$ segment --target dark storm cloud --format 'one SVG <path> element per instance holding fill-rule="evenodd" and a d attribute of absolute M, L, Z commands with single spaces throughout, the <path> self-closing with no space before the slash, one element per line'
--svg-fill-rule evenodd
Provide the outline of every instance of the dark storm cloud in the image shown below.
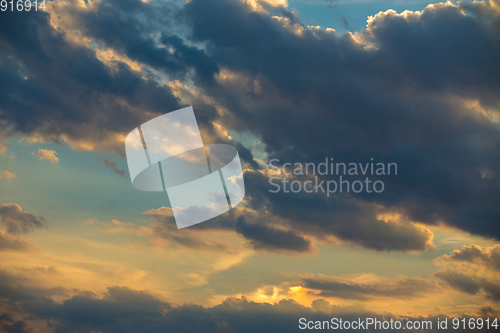
<path fill-rule="evenodd" d="M 239 142 L 237 141 L 231 140 L 229 143 L 234 145 L 237 149 L 238 150 L 238 154 L 242 161 L 248 165 L 248 168 L 256 170 L 260 169 L 260 168 L 259 164 L 255 161 L 254 157 L 250 149 L 249 149 Z"/>
<path fill-rule="evenodd" d="M 185 5 L 182 12 L 185 21 L 192 26 L 193 39 L 207 43 L 208 52 L 222 68 L 246 75 L 251 81 L 242 87 L 236 81 L 218 82 L 223 87 L 204 86 L 204 92 L 233 113 L 226 120 L 228 127 L 257 133 L 267 146 L 270 158 L 278 158 L 283 162 L 323 162 L 325 157 L 334 156 L 338 161 L 359 162 L 370 158 L 399 163 L 399 176 L 385 178 L 386 188 L 382 195 L 360 195 L 363 200 L 397 210 L 411 220 L 431 224 L 441 221 L 473 233 L 500 239 L 500 180 L 500 133 L 498 125 L 488 117 L 499 117 L 500 59 L 499 11 L 486 2 L 464 5 L 442 4 L 427 8 L 423 13 L 408 13 L 404 16 L 391 12 L 378 14 L 356 39 L 349 34 L 340 35 L 322 30 L 304 29 L 291 23 L 287 26 L 265 13 L 255 12 L 246 4 L 235 1 L 218 0 L 210 1 L 192 0 Z M 343 201 L 337 197 L 330 199 L 330 216 L 323 222 L 315 218 L 313 208 L 316 204 L 261 192 L 264 196 L 254 200 L 303 211 L 309 217 L 300 219 L 305 224 L 335 225 L 341 218 L 335 210 Z M 351 212 L 351 234 L 364 229 L 363 217 Z"/>
<path fill-rule="evenodd" d="M 216 63 L 201 49 L 192 45 L 176 35 L 172 16 L 176 14 L 176 7 L 169 3 L 151 1 L 149 5 L 137 0 L 94 3 L 91 11 L 83 11 L 72 3 L 68 3 L 63 13 L 32 12 L 27 15 L 15 12 L 2 12 L 0 39 L 0 130 L 5 137 L 20 134 L 57 142 L 66 141 L 74 148 L 86 150 L 123 152 L 123 136 L 136 126 L 158 115 L 184 106 L 172 93 L 169 87 L 159 83 L 164 80 L 190 78 L 193 71 L 195 81 L 213 85 L 213 76 L 218 70 Z M 75 43 L 64 34 L 64 27 L 56 30 L 50 24 L 49 15 L 69 15 L 76 25 L 69 28 L 82 31 L 104 50 L 109 48 L 146 66 L 142 72 L 136 72 L 122 61 L 110 59 L 111 69 L 96 57 L 96 50 Z M 197 118 L 203 131 L 216 141 L 221 139 L 215 134 L 212 123 L 217 116 L 217 111 L 213 106 L 202 103 L 195 106 Z M 236 142 L 232 142 L 242 147 L 242 159 L 253 167 L 257 166 L 250 151 Z"/>
<path fill-rule="evenodd" d="M 123 152 L 123 144 L 113 136 L 117 133 L 124 134 L 151 117 L 136 110 L 148 111 L 160 114 L 180 107 L 179 101 L 171 93 L 168 87 L 160 87 L 156 82 L 145 80 L 122 63 L 117 64 L 118 70 L 113 72 L 97 59 L 94 50 L 70 43 L 61 32 L 55 30 L 49 23 L 49 14 L 42 12 L 19 13 L 15 12 L 2 12 L 0 23 L 0 49 L 1 53 L 0 72 L 0 124 L 4 135 L 21 133 L 53 140 L 57 142 L 61 140 L 72 141 L 76 145 L 81 142 L 88 143 L 93 150 L 111 150 Z"/>
<path fill-rule="evenodd" d="M 479 246 L 473 244 L 469 246 L 464 246 L 459 250 L 454 250 L 451 255 L 444 255 L 439 258 L 444 261 L 450 262 L 463 263 L 475 263 L 490 269 L 500 271 L 500 245 L 497 245 L 490 249 L 484 249 Z"/>
<path fill-rule="evenodd" d="M 377 283 L 356 283 L 348 280 L 344 280 L 333 277 L 321 276 L 318 277 L 301 279 L 304 287 L 320 291 L 320 296 L 341 298 L 346 299 L 350 299 L 365 300 L 371 297 L 382 297 L 405 298 L 420 297 L 424 294 L 438 291 L 439 289 L 434 282 L 428 280 L 420 279 L 403 278 L 399 279 L 387 280 Z"/>
<path fill-rule="evenodd" d="M 47 223 L 46 219 L 41 216 L 36 216 L 30 212 L 24 211 L 18 204 L 11 203 L 0 205 L 0 213 L 1 221 L 2 225 L 6 228 L 8 233 L 13 234 L 27 233 L 39 228 L 47 228 Z"/>
<path fill-rule="evenodd" d="M 203 50 L 196 47 L 187 45 L 178 35 L 172 35 L 167 32 L 175 30 L 173 17 L 179 9 L 169 2 L 159 4 L 155 2 L 147 5 L 138 0 L 126 2 L 134 6 L 123 6 L 120 1 L 111 1 L 111 6 L 106 2 L 98 3 L 93 10 L 80 13 L 80 20 L 82 28 L 87 36 L 102 42 L 107 46 L 133 59 L 169 74 L 172 78 L 183 79 L 189 70 L 194 69 L 197 79 L 204 83 L 213 84 L 213 75 L 218 73 L 218 67 L 214 60 L 207 56 Z M 155 39 L 152 33 L 158 33 L 162 31 L 159 43 Z"/>

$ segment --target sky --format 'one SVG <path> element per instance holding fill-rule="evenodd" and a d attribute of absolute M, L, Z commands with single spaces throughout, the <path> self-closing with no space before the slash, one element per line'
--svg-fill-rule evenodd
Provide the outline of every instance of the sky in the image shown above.
<path fill-rule="evenodd" d="M 154 0 L 46 1 L 46 11 L 0 10 L 0 332 L 302 332 L 298 320 L 327 321 L 331 319 L 430 320 L 434 323 L 447 318 L 498 318 L 500 307 L 500 8 L 499 0 L 434 3 L 426 1 L 214 0 L 164 1 Z M 242 202 L 217 218 L 178 230 L 167 193 L 140 191 L 132 186 L 125 150 L 125 136 L 147 120 L 192 105 L 204 144 L 230 144 L 237 148 L 242 165 L 246 196 Z M 326 161 L 360 165 L 396 163 L 397 174 L 370 174 L 371 180 L 384 183 L 383 191 L 336 192 L 275 190 L 284 180 L 298 184 L 339 181 L 338 175 L 293 173 L 293 165 L 320 164 Z M 352 183 L 366 179 L 360 172 L 342 175 Z M 388 329 L 389 332 L 423 332 L 409 329 Z"/>

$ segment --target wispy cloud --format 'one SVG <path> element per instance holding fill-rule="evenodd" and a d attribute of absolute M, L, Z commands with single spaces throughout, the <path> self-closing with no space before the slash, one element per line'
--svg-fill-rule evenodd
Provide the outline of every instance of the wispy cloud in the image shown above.
<path fill-rule="evenodd" d="M 0 142 L 0 155 L 4 155 L 5 156 L 8 150 L 7 144 L 6 146 L 1 140 Z"/>
<path fill-rule="evenodd" d="M 98 159 L 101 161 L 103 161 L 105 167 L 110 169 L 113 172 L 119 175 L 123 176 L 125 173 L 125 171 L 123 170 L 118 169 L 117 166 L 116 162 L 114 162 L 106 158 L 102 157 Z"/>
<path fill-rule="evenodd" d="M 5 170 L 0 172 L 0 178 L 3 178 L 7 180 L 7 182 L 9 182 L 14 179 L 16 178 L 16 174 Z"/>
<path fill-rule="evenodd" d="M 401 298 L 409 298 L 424 297 L 425 294 L 434 293 L 440 290 L 437 284 L 432 280 L 415 278 L 400 277 L 392 279 L 386 278 L 379 278 L 374 280 L 372 276 L 365 280 L 352 280 L 320 275 L 314 277 L 302 279 L 303 286 L 310 289 L 318 290 L 320 296 L 362 300 L 378 297 Z"/>
<path fill-rule="evenodd" d="M 34 246 L 25 240 L 19 237 L 14 237 L 5 233 L 4 232 L 0 230 L 0 251 L 17 251 L 28 252 L 34 250 Z"/>

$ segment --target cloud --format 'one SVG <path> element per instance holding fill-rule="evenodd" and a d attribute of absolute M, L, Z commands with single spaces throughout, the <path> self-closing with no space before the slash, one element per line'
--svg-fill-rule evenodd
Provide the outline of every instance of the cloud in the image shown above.
<path fill-rule="evenodd" d="M 456 250 L 455 249 L 451 255 L 443 255 L 436 260 L 439 262 L 463 263 L 476 264 L 487 268 L 493 270 L 500 271 L 500 244 L 493 247 L 484 249 L 479 246 L 473 244 L 469 246 L 463 246 L 462 249 Z"/>
<path fill-rule="evenodd" d="M 423 251 L 435 249 L 432 243 L 433 233 L 428 229 L 414 224 L 409 221 L 385 221 L 378 219 L 378 207 L 350 197 L 337 196 L 330 199 L 320 193 L 286 193 L 282 191 L 278 193 L 272 193 L 268 190 L 274 190 L 269 183 L 269 175 L 256 171 L 247 171 L 244 176 L 248 195 L 246 199 L 249 207 L 258 212 L 264 211 L 261 218 L 268 221 L 279 221 L 288 225 L 292 229 L 314 237 L 319 240 L 327 241 L 329 236 L 345 242 L 350 245 L 355 245 L 379 251 Z M 270 214 L 281 218 L 270 218 Z M 290 177 L 288 181 L 293 181 L 295 177 Z"/>
<path fill-rule="evenodd" d="M 0 142 L 0 155 L 1 155 L 5 156 L 8 150 L 7 144 L 6 146 L 1 140 Z"/>
<path fill-rule="evenodd" d="M 481 289 L 481 285 L 474 279 L 470 276 L 465 274 L 450 270 L 438 272 L 435 275 L 439 278 L 447 283 L 452 287 L 462 292 L 470 294 L 475 294 Z"/>
<path fill-rule="evenodd" d="M 66 142 L 74 149 L 113 151 L 123 155 L 123 137 L 136 126 L 168 110 L 177 110 L 189 101 L 194 107 L 205 142 L 230 142 L 236 145 L 244 162 L 251 170 L 245 173 L 249 210 L 259 212 L 258 218 L 245 216 L 247 224 L 239 226 L 239 233 L 260 249 L 278 249 L 280 242 L 269 244 L 273 237 L 256 239 L 251 230 L 265 226 L 268 234 L 276 233 L 289 240 L 301 236 L 304 251 L 309 240 L 329 243 L 333 240 L 378 251 L 424 251 L 433 249 L 432 232 L 421 225 L 443 223 L 482 236 L 500 238 L 499 217 L 500 161 L 495 157 L 500 140 L 499 129 L 495 122 L 499 115 L 499 69 L 500 46 L 498 42 L 499 18 L 496 2 L 448 3 L 430 5 L 421 12 L 380 12 L 369 19 L 366 28 L 359 33 L 336 34 L 334 30 L 305 26 L 297 14 L 283 7 L 257 6 L 254 1 L 192 0 L 179 7 L 173 3 L 130 1 L 66 6 L 67 22 L 54 29 L 57 14 L 38 13 L 29 16 L 13 13 L 0 22 L 3 61 L 0 67 L 1 90 L 6 97 L 0 100 L 0 127 L 9 136 L 21 134 L 28 140 Z M 269 193 L 268 177 L 261 174 L 250 150 L 220 131 L 220 127 L 236 133 L 252 133 L 252 141 L 260 141 L 267 157 L 278 158 L 283 162 L 323 162 L 326 157 L 334 156 L 337 161 L 362 162 L 370 158 L 398 163 L 398 176 L 384 178 L 385 191 L 379 195 L 333 196 Z M 382 211 L 395 211 L 404 217 L 403 222 L 381 221 L 376 216 Z M 231 216 L 225 225 L 236 231 L 236 216 Z M 83 36 L 77 43 L 68 36 L 75 31 Z"/>
<path fill-rule="evenodd" d="M 157 244 L 158 246 L 163 247 L 170 245 L 174 245 L 186 248 L 202 251 L 232 253 L 237 250 L 232 248 L 231 244 L 217 237 L 217 231 L 209 232 L 199 228 L 178 229 L 172 215 L 158 215 L 156 216 L 151 216 L 151 220 L 155 221 L 147 226 L 140 227 L 137 231 L 139 235 L 150 237 L 152 238 L 152 242 Z"/>
<path fill-rule="evenodd" d="M 484 292 L 487 298 L 489 298 L 496 302 L 500 302 L 500 284 L 498 281 L 498 276 L 494 276 L 493 278 L 481 276 L 477 274 L 461 270 L 449 269 L 449 268 L 442 271 L 436 272 L 435 276 L 445 282 L 451 287 L 463 293 L 474 295 Z"/>
<path fill-rule="evenodd" d="M 290 230 L 280 230 L 260 224 L 248 224 L 243 216 L 239 216 L 236 223 L 236 231 L 247 239 L 248 239 L 253 248 L 257 250 L 280 251 L 290 251 L 298 253 L 303 252 L 311 252 L 313 249 L 313 243 L 308 239 L 303 237 L 297 233 Z"/>
<path fill-rule="evenodd" d="M 122 62 L 117 63 L 118 71 L 114 71 L 98 59 L 95 51 L 73 41 L 62 32 L 63 26 L 56 30 L 51 24 L 51 17 L 49 13 L 41 12 L 26 16 L 15 12 L 5 16 L 0 23 L 1 53 L 4 57 L 0 66 L 0 75 L 2 79 L 0 87 L 4 95 L 0 103 L 2 111 L 0 118 L 1 130 L 6 137 L 22 134 L 27 140 L 43 142 L 50 140 L 58 143 L 63 141 L 69 144 L 71 148 L 79 150 L 110 151 L 124 154 L 123 141 L 126 134 L 136 126 L 168 110 L 175 110 L 181 107 L 177 98 L 172 95 L 168 86 L 159 86 L 156 81 L 142 78 L 143 74 L 135 72 Z M 65 3 L 74 10 L 74 14 L 83 8 L 73 3 Z M 6 26 L 13 30 L 7 33 Z M 33 35 L 33 29 L 39 32 Z M 22 72 L 28 75 L 18 75 Z M 74 21 L 67 17 L 67 21 Z"/>
<path fill-rule="evenodd" d="M 319 226 L 328 232 L 333 228 L 339 238 L 378 250 L 423 250 L 429 247 L 430 233 L 409 224 L 405 225 L 370 223 L 367 214 L 371 205 L 397 210 L 410 221 L 432 225 L 444 223 L 478 235 L 500 239 L 499 206 L 500 161 L 488 156 L 495 156 L 500 140 L 499 129 L 495 122 L 499 115 L 499 76 L 492 73 L 500 71 L 499 14 L 486 1 L 469 4 L 446 3 L 428 6 L 424 11 L 397 13 L 391 10 L 374 15 L 361 33 L 338 36 L 334 31 L 307 27 L 289 12 L 278 17 L 256 10 L 248 3 L 222 0 L 209 1 L 191 0 L 182 9 L 182 16 L 192 30 L 194 40 L 207 44 L 208 53 L 221 69 L 216 78 L 218 86 L 205 85 L 197 87 L 221 109 L 228 110 L 221 123 L 227 128 L 254 133 L 265 145 L 269 158 L 277 158 L 283 162 L 312 162 L 318 164 L 331 155 L 338 161 L 363 161 L 371 158 L 397 162 L 400 171 L 397 176 L 384 178 L 385 190 L 382 194 L 309 200 L 301 196 L 265 193 L 265 182 L 258 182 L 262 190 L 248 192 L 255 209 L 268 210 L 286 219 L 293 215 L 309 230 Z M 378 234 L 383 238 L 367 235 L 382 229 L 390 231 Z M 342 210 L 343 205 L 355 208 L 348 213 Z M 399 245 L 396 234 L 405 235 Z M 324 212 L 318 215 L 318 205 Z"/>
<path fill-rule="evenodd" d="M 3 313 L 0 317 L 0 327 L 6 332 L 28 333 L 29 331 L 25 322 L 21 321 L 14 321 L 9 313 Z"/>
<path fill-rule="evenodd" d="M 105 333 L 130 331 L 165 332 L 166 326 L 170 331 L 187 333 L 196 332 L 240 333 L 249 332 L 303 332 L 299 327 L 299 318 L 315 321 L 329 321 L 332 317 L 355 322 L 360 318 L 376 318 L 381 321 L 386 320 L 430 320 L 436 322 L 437 316 L 408 316 L 400 317 L 391 313 L 380 314 L 373 310 L 366 310 L 358 307 L 334 305 L 323 299 L 315 300 L 308 308 L 288 298 L 274 304 L 253 302 L 245 298 L 227 298 L 217 305 L 205 306 L 194 304 L 173 304 L 149 291 L 116 286 L 108 287 L 104 293 L 97 294 L 84 290 L 77 291 L 76 295 L 61 297 L 65 291 L 60 288 L 45 289 L 29 286 L 34 281 L 25 277 L 0 272 L 0 301 L 3 313 L 0 318 L 2 324 L 11 325 L 17 320 L 31 332 L 36 333 L 43 332 L 47 326 L 61 332 L 84 332 L 97 331 Z M 494 309 L 483 308 L 482 313 L 495 313 Z M 342 330 L 346 332 L 355 332 L 360 330 Z M 441 320 L 449 317 L 440 315 Z M 54 301 L 57 296 L 61 301 Z"/>
<path fill-rule="evenodd" d="M 36 155 L 39 159 L 40 160 L 46 159 L 50 161 L 54 164 L 58 163 L 59 162 L 59 158 L 56 156 L 57 152 L 53 150 L 43 149 L 39 149 L 37 154 Z M 35 153 L 31 153 L 34 154 L 35 156 Z"/>
<path fill-rule="evenodd" d="M 152 67 L 169 75 L 170 79 L 185 79 L 189 71 L 194 70 L 196 82 L 203 82 L 213 85 L 213 74 L 218 72 L 217 64 L 205 54 L 204 50 L 187 44 L 183 39 L 176 35 L 170 34 L 169 30 L 173 30 L 173 17 L 177 11 L 171 4 L 165 4 L 161 6 L 142 4 L 136 1 L 133 6 L 124 6 L 117 1 L 112 9 L 102 3 L 97 3 L 93 11 L 83 11 L 79 13 L 80 25 L 86 35 L 108 46 L 134 60 Z M 138 13 L 148 16 L 150 25 L 146 24 L 139 18 Z M 153 33 L 161 31 L 160 46 L 155 40 Z M 111 21 L 115 24 L 111 26 L 106 23 Z M 156 24 L 163 24 L 162 28 Z"/>
<path fill-rule="evenodd" d="M 162 207 L 155 209 L 150 209 L 143 212 L 142 214 L 149 215 L 160 215 L 173 216 L 172 208 L 163 206 Z"/>
<path fill-rule="evenodd" d="M 0 251 L 19 251 L 28 252 L 33 250 L 34 248 L 30 243 L 26 241 L 21 238 L 11 236 L 7 234 L 0 230 Z"/>
<path fill-rule="evenodd" d="M 444 269 L 433 274 L 452 288 L 466 294 L 475 295 L 486 295 L 486 297 L 496 302 L 500 301 L 499 267 L 500 245 L 496 245 L 489 248 L 485 248 L 472 244 L 453 251 L 451 255 L 443 255 L 435 259 L 435 263 L 449 265 Z"/>
<path fill-rule="evenodd" d="M 186 248 L 194 250 L 219 253 L 226 253 L 233 254 L 238 252 L 238 250 L 231 241 L 229 241 L 220 235 L 223 231 L 218 228 L 210 230 L 193 228 L 179 230 L 176 225 L 172 214 L 164 215 L 166 206 L 156 210 L 147 211 L 142 214 L 154 215 L 149 218 L 153 221 L 148 225 L 138 226 L 129 222 L 124 222 L 114 219 L 110 223 L 100 222 L 97 226 L 104 226 L 104 233 L 121 233 L 146 239 L 155 250 L 162 251 L 166 248 Z M 93 220 L 89 220 L 84 223 L 90 225 L 97 225 Z"/>
<path fill-rule="evenodd" d="M 9 182 L 14 179 L 16 178 L 16 174 L 6 170 L 1 172 L 0 173 L 0 178 L 4 178 Z"/>
<path fill-rule="evenodd" d="M 11 203 L 7 204 L 0 205 L 0 215 L 2 224 L 6 227 L 9 234 L 14 234 L 27 233 L 32 231 L 38 228 L 47 228 L 47 223 L 46 219 L 41 216 L 36 216 L 30 212 L 24 211 L 18 204 Z"/>
<path fill-rule="evenodd" d="M 86 327 L 114 325 L 118 325 L 121 320 L 132 317 L 139 319 L 151 319 L 160 318 L 162 312 L 171 308 L 169 304 L 161 301 L 147 292 L 131 290 L 125 287 L 110 287 L 102 298 L 83 296 L 76 296 L 65 301 L 64 309 L 60 308 L 56 305 L 52 303 L 52 308 L 61 315 L 60 309 L 66 312 L 65 316 L 68 321 L 73 323 L 78 327 Z"/>
<path fill-rule="evenodd" d="M 102 225 L 106 227 L 106 232 L 111 233 L 129 233 L 133 234 L 136 233 L 136 228 L 134 224 L 129 222 L 124 222 L 114 219 L 110 222 L 112 223 L 107 223 L 101 222 Z M 93 223 L 92 219 L 92 224 L 89 225 L 93 225 Z"/>
<path fill-rule="evenodd" d="M 412 298 L 423 297 L 427 294 L 439 291 L 439 287 L 431 280 L 416 278 L 400 277 L 392 279 L 386 278 L 380 278 L 375 281 L 362 281 L 358 282 L 350 280 L 345 280 L 340 278 L 321 275 L 314 277 L 302 279 L 302 285 L 307 288 L 320 291 L 319 295 L 325 297 L 331 297 L 347 299 L 362 300 L 366 300 L 372 298 L 384 297 L 395 298 Z"/>
<path fill-rule="evenodd" d="M 108 168 L 115 173 L 122 176 L 126 173 L 124 172 L 126 171 L 118 169 L 117 166 L 116 162 L 114 162 L 106 158 L 103 157 L 98 159 L 101 161 L 102 160 L 106 168 Z"/>
<path fill-rule="evenodd" d="M 141 227 L 140 231 L 160 237 L 178 245 L 200 250 L 209 249 L 217 251 L 232 252 L 230 245 L 217 238 L 229 232 L 234 232 L 243 237 L 254 250 L 291 254 L 308 253 L 313 253 L 316 249 L 312 240 L 295 231 L 272 216 L 265 218 L 257 212 L 240 208 L 234 208 L 227 213 L 200 224 L 195 225 L 181 230 L 177 229 L 171 208 L 166 207 L 144 211 L 144 215 L 157 215 L 150 218 L 155 222 L 146 227 Z"/>
<path fill-rule="evenodd" d="M 247 208 L 232 210 L 228 213 L 201 224 L 190 227 L 189 232 L 194 231 L 217 232 L 234 230 L 239 235 L 245 238 L 253 249 L 261 251 L 280 252 L 289 254 L 312 253 L 316 251 L 315 242 L 323 242 L 324 244 L 335 245 L 342 241 L 351 246 L 361 246 L 379 251 L 426 251 L 434 248 L 432 242 L 433 234 L 426 228 L 407 223 L 386 222 L 377 219 L 375 212 L 370 208 L 347 204 L 331 207 L 319 196 L 312 196 L 306 195 L 295 197 L 297 203 L 290 204 L 284 193 L 283 200 L 270 204 L 267 200 L 266 185 L 260 185 L 265 180 L 254 177 L 261 177 L 259 172 L 246 172 L 245 178 L 248 196 Z M 161 237 L 170 238 L 170 231 L 158 232 L 159 230 L 176 228 L 174 220 L 171 214 L 167 217 L 159 217 L 154 219 L 156 233 Z M 157 210 L 149 210 L 147 214 L 161 215 L 168 214 L 169 210 L 163 207 Z M 333 223 L 329 223 L 329 216 L 333 210 L 339 218 Z M 316 200 L 316 204 L 311 207 L 299 205 L 301 200 L 306 203 Z M 357 213 L 364 216 L 365 220 L 357 220 L 349 215 Z M 179 234 L 189 235 L 187 231 Z M 258 202 L 263 199 L 264 203 Z"/>
<path fill-rule="evenodd" d="M 134 290 L 126 287 L 109 287 L 105 293 L 98 295 L 87 291 L 83 291 L 60 302 L 56 302 L 51 298 L 58 292 L 31 288 L 21 288 L 18 284 L 24 285 L 30 281 L 15 281 L 14 276 L 3 273 L 0 282 L 0 294 L 2 305 L 6 308 L 12 309 L 5 300 L 17 302 L 16 312 L 25 311 L 23 318 L 24 325 L 33 325 L 34 321 L 48 322 L 52 323 L 51 327 L 61 331 L 83 332 L 92 331 L 99 331 L 104 333 L 130 331 L 164 332 L 167 326 L 171 331 L 188 333 L 193 332 L 298 332 L 298 315 L 318 319 L 328 314 L 322 312 L 317 312 L 312 308 L 305 307 L 291 300 L 284 300 L 274 305 L 270 304 L 255 303 L 244 298 L 228 298 L 218 305 L 211 307 L 206 307 L 196 304 L 174 305 L 147 291 Z M 15 319 L 7 312 L 3 320 L 11 324 Z M 353 313 L 346 313 L 346 317 L 353 317 L 357 314 L 353 309 Z M 42 328 L 35 328 L 31 332 L 42 332 Z"/>

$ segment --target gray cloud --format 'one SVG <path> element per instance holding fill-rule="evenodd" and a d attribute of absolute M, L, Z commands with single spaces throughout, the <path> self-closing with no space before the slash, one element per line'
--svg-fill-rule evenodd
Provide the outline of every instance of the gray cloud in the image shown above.
<path fill-rule="evenodd" d="M 435 273 L 435 276 L 445 282 L 453 288 L 464 293 L 475 295 L 483 291 L 489 299 L 490 298 L 496 302 L 500 302 L 500 284 L 497 279 L 492 280 L 478 275 L 451 269 L 447 269 Z"/>
<path fill-rule="evenodd" d="M 79 25 L 86 35 L 126 55 L 132 59 L 168 74 L 171 79 L 185 79 L 190 70 L 194 70 L 196 80 L 204 83 L 213 84 L 213 76 L 220 70 L 214 60 L 206 55 L 203 49 L 188 45 L 180 36 L 169 33 L 175 31 L 174 18 L 179 9 L 175 4 L 154 2 L 150 4 L 145 4 L 138 1 L 127 1 L 125 6 L 122 1 L 111 0 L 112 6 L 105 3 L 99 3 L 90 11 L 79 12 Z M 160 44 L 158 43 L 154 34 L 161 32 Z M 147 16 L 147 20 L 142 19 Z"/>
<path fill-rule="evenodd" d="M 123 144 L 115 134 L 126 134 L 138 124 L 150 119 L 153 115 L 180 108 L 179 101 L 166 86 L 161 87 L 152 80 L 144 80 L 141 75 L 133 71 L 123 63 L 117 63 L 118 70 L 113 72 L 97 58 L 94 50 L 72 43 L 50 25 L 48 12 L 38 12 L 28 16 L 17 12 L 3 12 L 0 24 L 0 51 L 2 55 L 0 70 L 2 97 L 0 101 L 1 116 L 1 130 L 5 137 L 19 133 L 30 136 L 36 136 L 57 142 L 65 140 L 78 149 L 107 150 L 123 153 Z"/>
<path fill-rule="evenodd" d="M 461 273 L 450 270 L 438 272 L 435 275 L 439 278 L 447 283 L 452 287 L 462 292 L 470 294 L 476 294 L 481 289 L 481 285 L 472 278 L 471 276 Z"/>
<path fill-rule="evenodd" d="M 250 241 L 250 243 L 254 249 L 258 250 L 281 251 L 304 252 L 309 252 L 313 250 L 313 245 L 309 239 L 303 237 L 295 232 L 288 230 L 280 230 L 260 224 L 248 224 L 243 216 L 239 216 L 236 222 L 236 231 Z"/>
<path fill-rule="evenodd" d="M 250 193 L 248 200 L 250 206 L 259 211 L 269 212 L 260 217 L 264 220 L 270 219 L 270 214 L 281 217 L 286 220 L 291 228 L 313 236 L 318 239 L 325 239 L 327 235 L 334 236 L 351 244 L 379 251 L 421 251 L 433 249 L 432 241 L 433 235 L 429 230 L 416 226 L 410 223 L 395 223 L 378 220 L 376 216 L 377 211 L 374 207 L 359 200 L 357 201 L 348 196 L 337 196 L 333 199 L 328 199 L 324 194 L 296 193 L 271 193 L 267 190 L 275 189 L 270 186 L 268 177 L 259 172 L 249 172 L 245 173 L 247 193 Z"/>
<path fill-rule="evenodd" d="M 405 277 L 398 279 L 388 279 L 380 282 L 372 283 L 356 283 L 348 280 L 344 280 L 334 277 L 320 276 L 318 277 L 301 279 L 303 286 L 311 289 L 320 290 L 320 296 L 348 299 L 366 300 L 372 297 L 414 298 L 415 297 L 421 297 L 426 294 L 440 290 L 433 281 L 417 278 L 413 279 Z"/>
<path fill-rule="evenodd" d="M 117 166 L 116 162 L 114 162 L 106 158 L 102 157 L 98 159 L 101 161 L 102 160 L 104 164 L 105 167 L 110 169 L 113 172 L 119 175 L 123 176 L 125 173 L 125 171 L 123 170 L 118 169 Z"/>
<path fill-rule="evenodd" d="M 156 235 L 188 247 L 197 248 L 206 241 L 203 237 L 199 238 L 197 231 L 224 230 L 234 230 L 246 239 L 254 249 L 275 252 L 302 253 L 311 253 L 315 251 L 314 241 L 331 242 L 332 236 L 354 246 L 360 246 L 378 251 L 425 251 L 434 249 L 432 242 L 433 234 L 427 229 L 403 222 L 386 222 L 377 219 L 375 210 L 371 207 L 345 200 L 331 204 L 322 195 L 302 194 L 276 194 L 271 202 L 269 198 L 267 178 L 259 172 L 247 171 L 245 175 L 248 206 L 255 210 L 234 210 L 204 223 L 193 226 L 186 230 L 177 230 L 173 217 L 151 217 L 155 223 L 151 225 Z M 331 222 L 333 213 L 335 213 L 335 223 Z"/>
<path fill-rule="evenodd" d="M 23 321 L 14 321 L 12 317 L 9 313 L 3 313 L 0 317 L 0 328 L 4 331 L 2 332 L 11 333 L 28 333 L 29 331 L 26 327 L 26 323 Z"/>
<path fill-rule="evenodd" d="M 24 211 L 18 204 L 11 203 L 7 204 L 0 205 L 0 215 L 2 224 L 6 227 L 8 233 L 13 234 L 27 233 L 39 228 L 47 228 L 47 221 L 41 216 L 36 216 L 30 212 Z"/>
<path fill-rule="evenodd" d="M 208 235 L 212 232 L 234 230 L 241 236 L 245 238 L 250 246 L 256 250 L 260 250 L 272 252 L 299 253 L 306 253 L 314 251 L 315 248 L 312 241 L 300 234 L 290 229 L 290 226 L 284 225 L 271 216 L 267 219 L 258 213 L 252 213 L 245 211 L 241 211 L 236 209 L 229 212 L 204 223 L 198 224 L 186 229 L 178 230 L 173 216 L 152 216 L 151 219 L 155 222 L 149 225 L 155 235 L 182 246 L 198 250 L 231 252 L 231 249 L 224 244 L 217 241 L 212 241 Z M 272 227 L 279 225 L 280 229 Z"/>
<path fill-rule="evenodd" d="M 176 225 L 173 216 L 152 216 L 151 218 L 154 222 L 148 226 L 152 231 L 154 235 L 160 237 L 180 246 L 197 250 L 215 252 L 233 252 L 227 245 L 220 241 L 211 239 L 202 231 L 207 229 L 193 228 L 179 230 Z"/>

